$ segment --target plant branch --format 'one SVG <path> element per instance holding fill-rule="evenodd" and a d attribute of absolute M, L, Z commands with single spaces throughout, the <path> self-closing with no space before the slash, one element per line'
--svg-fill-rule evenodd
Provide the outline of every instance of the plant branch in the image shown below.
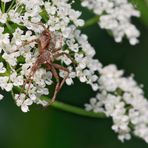
<path fill-rule="evenodd" d="M 95 24 L 99 21 L 99 16 L 96 16 L 92 18 L 87 20 L 85 23 L 85 25 L 80 28 L 86 28 L 91 26 Z"/>
<path fill-rule="evenodd" d="M 71 113 L 82 116 L 96 118 L 105 118 L 106 117 L 104 113 L 95 113 L 91 111 L 85 111 L 84 109 L 74 106 L 67 104 L 57 101 L 55 101 L 51 106 L 57 109 L 58 109 Z"/>
<path fill-rule="evenodd" d="M 15 32 L 14 31 L 14 30 L 8 22 L 6 22 L 6 25 L 8 29 L 10 32 L 11 33 Z"/>
<path fill-rule="evenodd" d="M 1 9 L 2 13 L 5 13 L 5 3 L 1 1 Z"/>
<path fill-rule="evenodd" d="M 8 9 L 7 10 L 8 13 L 12 8 L 14 6 L 15 0 L 13 0 L 10 5 Z"/>
<path fill-rule="evenodd" d="M 55 101 L 51 106 L 54 108 L 67 112 L 72 113 L 76 115 L 87 117 L 96 118 L 104 118 L 106 117 L 105 114 L 100 112 L 101 113 L 95 113 L 91 111 L 87 111 L 79 107 L 74 106 L 60 102 L 61 101 Z M 12 91 L 11 90 L 11 94 L 14 100 L 15 100 L 14 96 L 14 92 Z M 41 97 L 44 99 L 46 99 L 46 97 Z"/>

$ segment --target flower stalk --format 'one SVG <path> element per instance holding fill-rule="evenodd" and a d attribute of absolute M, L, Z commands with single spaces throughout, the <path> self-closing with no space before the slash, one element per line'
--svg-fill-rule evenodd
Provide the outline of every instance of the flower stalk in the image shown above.
<path fill-rule="evenodd" d="M 100 112 L 101 113 L 95 113 L 92 111 L 87 111 L 79 107 L 78 107 L 68 104 L 58 101 L 55 101 L 52 105 L 51 103 L 51 107 L 52 107 L 56 109 L 64 111 L 68 113 L 70 113 L 81 116 L 93 118 L 104 118 L 106 117 L 105 114 Z M 15 92 L 11 91 L 12 98 L 15 100 L 14 93 Z M 41 97 L 41 99 L 46 99 L 46 100 L 49 98 L 45 97 Z"/>
<path fill-rule="evenodd" d="M 2 13 L 5 13 L 5 3 L 1 1 L 1 9 Z"/>
<path fill-rule="evenodd" d="M 89 19 L 85 21 L 85 25 L 82 27 L 80 28 L 84 29 L 82 28 L 87 28 L 94 25 L 95 24 L 99 21 L 99 16 L 94 16 L 94 17 Z"/>
<path fill-rule="evenodd" d="M 84 109 L 78 107 L 63 103 L 64 102 L 55 101 L 51 106 L 57 109 L 61 109 L 60 110 L 75 114 L 76 115 L 87 117 L 94 118 L 105 118 L 106 117 L 105 114 L 100 112 L 101 113 L 95 113 L 92 111 L 89 112 L 84 110 Z"/>

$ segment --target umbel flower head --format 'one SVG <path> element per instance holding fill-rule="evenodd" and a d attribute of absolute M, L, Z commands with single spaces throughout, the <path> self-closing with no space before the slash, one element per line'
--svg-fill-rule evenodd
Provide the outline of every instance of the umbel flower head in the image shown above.
<path fill-rule="evenodd" d="M 138 43 L 138 39 L 137 38 L 139 37 L 140 33 L 137 29 L 131 22 L 131 18 L 134 17 L 138 17 L 140 16 L 140 12 L 134 8 L 134 6 L 126 0 L 82 0 L 82 6 L 86 7 L 91 10 L 97 15 L 99 16 L 98 24 L 102 29 L 106 29 L 112 33 L 114 37 L 116 42 L 121 42 L 124 36 L 126 36 L 132 46 Z"/>
<path fill-rule="evenodd" d="M 112 128 L 115 132 L 119 134 L 118 137 L 121 141 L 127 140 L 131 139 L 131 133 L 143 139 L 148 143 L 148 110 L 147 112 L 148 106 L 148 102 L 144 95 L 142 88 L 136 82 L 133 78 L 133 76 L 127 77 L 127 78 L 123 76 L 123 70 L 118 70 L 116 66 L 114 65 L 110 65 L 106 66 L 100 70 L 100 78 L 98 82 L 100 87 L 99 86 L 99 91 L 96 97 L 90 99 L 90 103 L 85 105 L 87 111 L 101 112 L 105 113 L 107 117 L 112 117 L 113 123 Z"/>
<path fill-rule="evenodd" d="M 44 30 L 43 26 L 38 24 L 43 23 L 48 30 L 52 33 L 51 40 L 54 40 L 57 48 L 61 46 L 61 51 L 67 53 L 71 58 L 75 60 L 75 65 L 71 60 L 71 59 L 64 55 L 58 58 L 56 62 L 57 62 L 69 70 L 69 75 L 66 80 L 66 84 L 69 85 L 73 84 L 73 78 L 79 78 L 80 81 L 84 83 L 90 84 L 94 90 L 98 89 L 97 82 L 98 77 L 97 75 L 98 67 L 102 67 L 98 60 L 94 60 L 93 57 L 95 55 L 95 51 L 87 41 L 87 36 L 81 33 L 82 32 L 76 28 L 83 25 L 84 21 L 81 19 L 79 19 L 81 12 L 72 9 L 71 4 L 66 0 L 52 0 L 48 1 L 38 0 L 34 1 L 34 0 L 29 1 L 27 0 L 19 0 L 11 6 L 10 2 L 8 9 L 4 12 L 3 10 L 0 12 L 2 16 L 0 20 L 0 50 L 1 54 L 0 73 L 0 86 L 2 90 L 9 91 L 13 90 L 15 97 L 16 104 L 21 107 L 22 111 L 25 112 L 29 111 L 29 106 L 34 103 L 38 104 L 47 105 L 47 101 L 39 98 L 44 95 L 49 97 L 52 92 L 50 91 L 50 87 L 55 85 L 56 82 L 52 73 L 44 67 L 40 66 L 31 79 L 31 84 L 26 82 L 26 86 L 23 86 L 25 79 L 26 81 L 33 65 L 37 59 L 39 55 L 39 48 L 37 43 L 33 42 L 24 46 L 26 42 L 29 42 L 35 39 L 38 39 L 40 35 Z M 61 70 L 57 70 L 59 75 L 61 79 L 65 77 L 65 72 Z M 20 87 L 24 88 L 22 93 L 20 95 Z M 4 1 L 4 5 L 7 5 L 6 1 Z"/>

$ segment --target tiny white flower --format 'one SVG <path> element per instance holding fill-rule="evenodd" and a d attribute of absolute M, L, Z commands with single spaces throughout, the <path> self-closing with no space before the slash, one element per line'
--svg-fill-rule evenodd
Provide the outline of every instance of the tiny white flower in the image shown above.
<path fill-rule="evenodd" d="M 16 66 L 17 65 L 17 61 L 16 57 L 12 54 L 9 54 L 5 53 L 1 56 L 12 66 Z"/>
<path fill-rule="evenodd" d="M 0 23 L 5 24 L 7 20 L 8 15 L 6 13 L 2 13 L 1 9 L 0 11 Z"/>
<path fill-rule="evenodd" d="M 27 99 L 22 103 L 21 108 L 23 112 L 28 112 L 29 111 L 29 107 L 28 106 L 32 105 L 33 101 L 31 99 Z"/>
<path fill-rule="evenodd" d="M 86 110 L 88 111 L 101 112 L 105 113 L 107 117 L 112 117 L 113 121 L 113 125 L 112 128 L 117 134 L 118 132 L 118 139 L 122 141 L 131 139 L 131 133 L 133 133 L 137 136 L 143 139 L 147 142 L 148 132 L 148 114 L 147 110 L 148 106 L 148 102 L 146 98 L 144 96 L 143 91 L 141 87 L 137 85 L 136 81 L 133 78 L 133 76 L 129 77 L 124 77 L 123 75 L 123 71 L 121 70 L 117 70 L 117 67 L 114 65 L 108 65 L 110 66 L 106 66 L 99 70 L 100 76 L 100 78 L 98 82 L 99 87 L 99 91 L 96 97 L 97 98 L 92 98 L 90 99 L 90 103 L 85 105 Z M 132 124 L 132 128 L 128 125 Z"/>
<path fill-rule="evenodd" d="M 134 45 L 138 43 L 139 42 L 137 38 L 140 36 L 140 33 L 134 25 L 132 25 L 131 21 L 131 17 L 138 17 L 140 16 L 140 12 L 134 8 L 134 6 L 126 0 L 119 1 L 117 0 L 82 0 L 82 6 L 86 7 L 91 10 L 97 15 L 101 17 L 99 17 L 98 23 L 102 29 L 106 29 L 112 32 L 116 42 L 121 42 L 124 36 L 126 36 L 128 39 L 131 45 Z"/>
<path fill-rule="evenodd" d="M 21 110 L 25 113 L 29 111 L 29 107 L 25 104 L 22 104 L 21 106 Z"/>
<path fill-rule="evenodd" d="M 4 66 L 2 62 L 0 62 L 0 73 L 5 73 L 6 72 L 6 68 Z"/>

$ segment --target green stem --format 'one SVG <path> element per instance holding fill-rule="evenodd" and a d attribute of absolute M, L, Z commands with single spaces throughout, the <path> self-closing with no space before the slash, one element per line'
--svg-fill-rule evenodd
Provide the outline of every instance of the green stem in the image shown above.
<path fill-rule="evenodd" d="M 105 118 L 106 117 L 104 113 L 95 113 L 91 111 L 85 111 L 84 109 L 77 107 L 67 104 L 57 101 L 55 101 L 51 106 L 58 109 L 71 113 L 82 116 L 96 118 Z"/>
<path fill-rule="evenodd" d="M 1 9 L 2 13 L 5 13 L 5 3 L 1 1 Z"/>
<path fill-rule="evenodd" d="M 8 22 L 6 22 L 6 25 L 10 32 L 11 33 L 15 32 L 14 31 L 14 30 Z"/>
<path fill-rule="evenodd" d="M 86 28 L 95 24 L 99 21 L 99 16 L 96 16 L 92 18 L 87 20 L 85 23 L 85 25 L 80 28 Z"/>
<path fill-rule="evenodd" d="M 11 3 L 11 4 L 7 10 L 8 13 L 12 8 L 15 2 L 15 0 L 13 0 Z"/>
<path fill-rule="evenodd" d="M 86 117 L 97 118 L 104 118 L 106 117 L 105 114 L 100 112 L 101 113 L 96 113 L 91 111 L 87 111 L 81 108 L 67 104 L 57 101 L 55 101 L 51 106 L 57 109 L 67 112 L 77 115 Z M 15 100 L 14 96 L 14 92 L 12 91 L 11 90 L 11 94 L 14 100 Z M 44 99 L 46 99 L 45 96 Z"/>

